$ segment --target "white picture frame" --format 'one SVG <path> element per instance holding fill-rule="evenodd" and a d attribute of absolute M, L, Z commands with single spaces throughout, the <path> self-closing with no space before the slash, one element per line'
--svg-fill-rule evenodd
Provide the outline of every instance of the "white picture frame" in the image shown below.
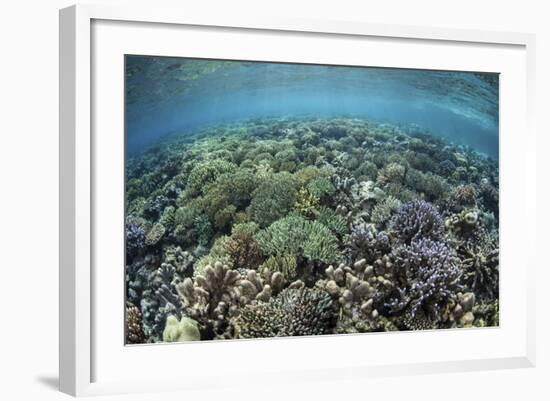
<path fill-rule="evenodd" d="M 235 378 L 247 371 L 258 385 L 277 379 L 286 381 L 373 377 L 377 376 L 530 367 L 535 365 L 535 293 L 534 272 L 537 261 L 533 243 L 519 237 L 512 231 L 533 232 L 536 214 L 534 200 L 536 168 L 533 124 L 535 35 L 520 33 L 492 32 L 391 25 L 378 25 L 359 22 L 301 20 L 247 16 L 236 19 L 187 13 L 185 7 L 175 10 L 155 8 L 114 8 L 107 6 L 79 5 L 60 10 L 60 367 L 60 390 L 74 396 L 134 392 L 211 388 L 214 380 L 217 386 L 237 386 Z M 99 72 L 111 53 L 118 60 L 126 48 L 153 54 L 174 53 L 174 43 L 155 50 L 155 40 L 181 32 L 184 36 L 186 27 L 202 30 L 216 39 L 230 34 L 262 35 L 263 40 L 273 41 L 272 51 L 285 46 L 291 53 L 286 60 L 292 60 L 292 45 L 276 44 L 282 37 L 309 40 L 383 40 L 387 46 L 405 41 L 410 45 L 435 46 L 444 54 L 477 51 L 483 60 L 482 52 L 495 51 L 484 61 L 469 60 L 471 67 L 486 62 L 492 72 L 501 72 L 497 63 L 507 61 L 506 83 L 500 97 L 517 92 L 517 98 L 501 104 L 501 158 L 503 235 L 501 241 L 501 260 L 520 261 L 521 271 L 513 283 L 505 273 L 501 279 L 503 319 L 500 328 L 479 330 L 319 337 L 188 344 L 126 347 L 118 334 L 110 349 L 105 331 L 110 322 L 122 322 L 122 312 L 108 316 L 94 297 L 95 291 L 105 288 L 104 301 L 118 302 L 114 295 L 122 279 L 107 285 L 105 275 L 94 272 L 98 262 L 110 255 L 98 249 L 96 238 L 106 219 L 98 195 L 119 184 L 122 172 L 107 183 L 98 176 L 120 168 L 123 131 L 115 131 L 112 143 L 94 138 L 94 132 L 104 122 L 120 128 L 118 83 L 112 87 L 94 87 L 111 79 Z M 169 374 L 156 376 L 148 374 L 141 378 L 132 368 L 140 359 L 146 364 L 166 363 L 168 371 L 171 358 L 181 354 L 185 346 L 185 356 L 196 366 L 185 381 Z M 426 345 L 434 346 L 434 354 L 420 359 L 414 352 L 386 359 L 372 351 L 370 360 L 356 360 L 365 341 L 376 342 L 378 348 L 389 344 L 397 350 Z M 459 347 L 453 352 L 435 354 L 444 341 L 486 344 L 467 353 Z M 419 57 L 414 67 L 459 69 L 460 65 L 450 57 L 436 65 Z M 335 358 L 321 358 L 314 352 L 322 347 L 355 350 Z M 113 114 L 104 114 L 99 98 L 109 91 L 115 91 Z M 252 369 L 242 361 L 230 366 L 220 362 L 217 370 L 208 369 L 214 359 L 234 361 L 248 357 Z M 288 369 L 277 357 L 287 352 L 296 357 Z M 259 355 L 270 356 L 274 362 L 267 367 L 253 362 Z M 217 50 L 221 55 L 239 51 L 226 44 Z M 380 62 L 382 66 L 399 66 L 402 61 L 389 59 Z M 140 49 L 129 44 L 127 37 L 141 38 Z M 510 304 L 512 283 L 517 300 Z M 205 36 L 204 51 L 208 54 L 210 42 Z M 140 30 L 153 28 L 141 37 Z M 223 376 L 223 369 L 234 370 Z M 522 256 L 514 247 L 523 249 Z M 125 369 L 133 374 L 122 374 Z"/>

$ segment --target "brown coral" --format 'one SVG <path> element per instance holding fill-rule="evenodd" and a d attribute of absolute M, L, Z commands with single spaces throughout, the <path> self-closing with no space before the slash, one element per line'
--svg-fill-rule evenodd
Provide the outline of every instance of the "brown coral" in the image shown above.
<path fill-rule="evenodd" d="M 217 336 L 222 335 L 227 327 L 228 317 L 235 313 L 240 300 L 240 293 L 238 285 L 240 278 L 239 272 L 231 269 L 220 262 L 216 262 L 213 266 L 207 265 L 201 274 L 195 277 L 194 281 L 190 278 L 186 278 L 182 283 L 178 284 L 177 290 L 183 302 L 185 315 L 191 317 L 199 323 L 199 328 L 201 332 L 201 338 L 206 339 L 211 339 Z"/>
<path fill-rule="evenodd" d="M 263 260 L 263 255 L 259 246 L 252 236 L 243 232 L 239 232 L 232 235 L 225 245 L 226 250 L 233 263 L 234 267 L 245 269 L 257 269 Z"/>
<path fill-rule="evenodd" d="M 141 314 L 139 310 L 136 306 L 133 305 L 126 307 L 126 344 L 140 344 L 145 342 L 145 338 L 142 327 L 142 321 Z"/>

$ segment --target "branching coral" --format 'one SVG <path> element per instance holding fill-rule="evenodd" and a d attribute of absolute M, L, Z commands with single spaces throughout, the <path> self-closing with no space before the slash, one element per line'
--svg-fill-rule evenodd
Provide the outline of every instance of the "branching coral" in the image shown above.
<path fill-rule="evenodd" d="M 312 194 L 303 187 L 298 193 L 297 199 L 294 205 L 294 209 L 298 212 L 307 217 L 312 218 L 317 217 L 319 213 L 319 198 Z"/>
<path fill-rule="evenodd" d="M 452 192 L 450 198 L 451 208 L 456 211 L 460 211 L 462 208 L 467 207 L 471 208 L 476 206 L 478 193 L 476 189 L 473 185 L 469 184 L 467 185 L 461 185 L 455 188 Z"/>
<path fill-rule="evenodd" d="M 401 205 L 401 202 L 396 198 L 390 195 L 380 202 L 375 205 L 371 213 L 371 222 L 375 224 L 377 227 L 384 228 L 384 227 L 393 214 L 393 213 L 397 211 Z"/>
<path fill-rule="evenodd" d="M 306 241 L 307 237 L 306 227 L 309 223 L 305 218 L 295 214 L 291 214 L 275 222 L 265 229 L 256 234 L 255 238 L 265 255 L 289 254 L 296 255 L 300 253 L 302 244 Z"/>
<path fill-rule="evenodd" d="M 141 293 L 140 308 L 142 316 L 142 325 L 144 333 L 148 338 L 155 340 L 162 338 L 162 332 L 164 328 L 166 317 L 169 315 L 181 315 L 182 305 L 176 293 L 176 286 L 181 280 L 174 267 L 168 264 L 162 264 L 160 268 L 152 270 L 151 272 L 142 276 L 140 280 L 144 280 L 144 287 Z"/>
<path fill-rule="evenodd" d="M 475 209 L 464 209 L 459 213 L 453 214 L 446 219 L 445 220 L 445 227 L 460 239 L 470 239 L 476 236 L 480 228 L 481 223 L 479 210 L 474 208 Z"/>
<path fill-rule="evenodd" d="M 374 263 L 375 260 L 390 252 L 391 247 L 390 240 L 387 233 L 383 231 L 378 232 L 372 224 L 363 224 L 352 227 L 351 234 L 348 241 L 348 261 L 358 260 L 362 258 L 366 259 L 368 263 Z"/>
<path fill-rule="evenodd" d="M 290 215 L 277 221 L 266 229 L 259 232 L 255 238 L 265 255 L 302 255 L 311 260 L 316 260 L 327 263 L 335 260 L 338 252 L 338 240 L 327 227 L 316 221 L 309 221 L 298 215 Z"/>
<path fill-rule="evenodd" d="M 325 200 L 336 192 L 336 189 L 328 177 L 320 177 L 315 179 L 314 179 L 307 184 L 307 191 L 315 197 L 322 200 Z"/>
<path fill-rule="evenodd" d="M 466 241 L 459 246 L 457 251 L 462 260 L 463 280 L 466 286 L 483 298 L 494 299 L 498 296 L 499 282 L 498 284 L 499 270 L 499 259 L 498 236 L 490 234 L 486 234 L 479 240 L 474 240 Z"/>
<path fill-rule="evenodd" d="M 296 275 L 297 263 L 295 255 L 271 255 L 259 268 L 259 272 L 267 271 L 274 272 L 278 272 L 282 273 L 285 278 L 289 279 L 293 279 Z"/>
<path fill-rule="evenodd" d="M 201 275 L 196 276 L 194 280 L 187 278 L 182 283 L 178 284 L 177 289 L 183 303 L 183 308 L 185 315 L 197 321 L 201 332 L 201 338 L 208 339 L 223 335 L 228 325 L 228 317 L 236 313 L 240 295 L 238 287 L 238 283 L 240 276 L 236 270 L 232 270 L 228 267 L 217 261 L 213 266 L 207 266 Z"/>
<path fill-rule="evenodd" d="M 406 171 L 406 167 L 401 164 L 394 162 L 388 164 L 380 171 L 378 175 L 377 182 L 383 184 L 389 182 L 397 182 L 402 183 L 405 176 Z"/>
<path fill-rule="evenodd" d="M 348 233 L 348 229 L 346 219 L 336 213 L 336 211 L 326 207 L 321 207 L 318 216 L 317 221 L 325 226 L 329 229 L 336 235 L 340 238 L 344 237 Z"/>
<path fill-rule="evenodd" d="M 133 257 L 143 249 L 145 244 L 145 233 L 144 226 L 145 222 L 141 219 L 133 216 L 128 216 L 126 220 L 126 225 L 125 229 L 126 233 L 126 253 L 128 257 Z"/>
<path fill-rule="evenodd" d="M 407 203 L 400 207 L 396 214 L 392 219 L 390 223 L 390 232 L 402 243 L 409 244 L 413 241 L 423 238 L 428 238 L 434 240 L 439 240 L 443 238 L 444 232 L 444 223 L 442 218 L 436 208 L 430 203 L 423 201 L 415 201 Z"/>
<path fill-rule="evenodd" d="M 237 233 L 232 235 L 225 245 L 229 256 L 233 262 L 233 266 L 237 268 L 248 269 L 257 269 L 260 264 L 262 263 L 263 259 L 262 253 L 257 243 L 252 236 L 245 233 Z"/>
<path fill-rule="evenodd" d="M 320 223 L 315 221 L 306 225 L 306 233 L 307 237 L 305 242 L 303 244 L 303 256 L 312 261 L 320 261 L 326 263 L 334 262 L 338 256 L 338 242 L 335 236 L 331 232 L 330 230 Z"/>
<path fill-rule="evenodd" d="M 461 273 L 459 266 L 459 261 L 453 249 L 443 242 L 437 242 L 427 238 L 422 238 L 407 245 L 402 245 L 394 251 L 395 264 L 394 264 L 397 292 L 398 296 L 388 304 L 390 310 L 394 313 L 404 313 L 413 318 L 422 313 L 433 322 L 438 322 L 442 320 L 442 312 L 447 302 L 455 300 L 457 292 L 461 289 L 460 281 Z"/>
<path fill-rule="evenodd" d="M 174 267 L 177 273 L 183 276 L 184 275 L 189 273 L 195 261 L 195 257 L 191 253 L 187 251 L 183 251 L 181 247 L 177 246 L 168 246 L 164 251 L 164 263 L 168 264 Z"/>
<path fill-rule="evenodd" d="M 336 268 L 329 266 L 325 271 L 326 279 L 317 280 L 316 286 L 326 291 L 339 304 L 338 320 L 335 328 L 336 332 L 364 332 L 385 329 L 392 330 L 386 319 L 382 317 L 375 306 L 379 302 L 377 298 L 382 298 L 393 286 L 392 282 L 383 276 L 376 277 L 373 266 L 367 264 L 365 258 L 355 262 L 352 268 L 343 264 Z"/>
<path fill-rule="evenodd" d="M 285 289 L 276 297 L 267 302 L 260 302 L 248 305 L 244 308 L 241 313 L 233 322 L 236 338 L 254 338 L 288 336 L 316 335 L 329 333 L 333 322 L 333 303 L 331 298 L 325 291 L 303 287 L 298 289 L 290 288 Z"/>

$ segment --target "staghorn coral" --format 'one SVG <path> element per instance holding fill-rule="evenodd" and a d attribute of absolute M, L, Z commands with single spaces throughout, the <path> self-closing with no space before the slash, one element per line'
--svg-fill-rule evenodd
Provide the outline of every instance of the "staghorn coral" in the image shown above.
<path fill-rule="evenodd" d="M 327 227 L 316 221 L 309 221 L 298 215 L 290 215 L 277 221 L 257 234 L 255 238 L 265 255 L 301 255 L 311 260 L 315 260 L 328 263 L 336 259 L 338 251 L 338 240 Z"/>
<path fill-rule="evenodd" d="M 365 258 L 368 263 L 372 263 L 376 260 L 389 252 L 391 248 L 390 240 L 386 232 L 382 231 L 378 232 L 372 224 L 362 224 L 352 227 L 351 234 L 348 241 L 347 259 L 351 262 L 351 261 Z"/>
<path fill-rule="evenodd" d="M 336 238 L 327 227 L 318 222 L 314 221 L 306 225 L 306 232 L 307 238 L 303 245 L 302 251 L 304 256 L 309 260 L 318 261 L 325 263 L 330 263 L 335 261 L 338 256 L 338 242 Z"/>
<path fill-rule="evenodd" d="M 279 220 L 278 220 L 265 229 L 257 233 L 254 237 L 265 255 L 290 254 L 295 255 L 299 254 L 301 250 L 301 246 L 307 238 L 306 226 L 310 223 L 301 216 L 295 214 L 291 214 Z"/>
<path fill-rule="evenodd" d="M 389 309 L 392 313 L 405 314 L 414 319 L 421 310 L 431 322 L 438 323 L 443 319 L 442 312 L 449 301 L 455 301 L 457 292 L 461 289 L 460 281 L 461 273 L 459 266 L 459 261 L 453 249 L 443 242 L 437 242 L 427 238 L 421 238 L 406 245 L 402 245 L 393 252 L 394 261 L 396 292 L 397 296 L 392 299 L 388 304 Z"/>
<path fill-rule="evenodd" d="M 444 223 L 441 216 L 435 207 L 430 203 L 423 201 L 414 201 L 402 205 L 390 222 L 390 231 L 397 239 L 400 243 L 409 244 L 413 241 L 423 238 L 428 238 L 434 240 L 439 240 L 443 238 L 444 232 Z"/>
<path fill-rule="evenodd" d="M 298 289 L 288 288 L 284 290 L 276 297 L 267 302 L 254 303 L 246 306 L 238 317 L 233 320 L 236 338 L 254 338 L 271 337 L 316 335 L 329 333 L 333 322 L 333 303 L 331 298 L 325 291 L 303 287 Z"/>
<path fill-rule="evenodd" d="M 318 216 L 317 221 L 329 229 L 333 233 L 340 238 L 344 237 L 348 233 L 348 229 L 346 220 L 341 216 L 336 213 L 336 211 L 326 207 L 321 207 Z"/>

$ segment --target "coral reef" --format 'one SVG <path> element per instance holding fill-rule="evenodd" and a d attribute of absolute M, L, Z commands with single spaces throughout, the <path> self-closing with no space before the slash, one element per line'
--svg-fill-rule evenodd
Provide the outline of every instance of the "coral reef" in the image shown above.
<path fill-rule="evenodd" d="M 126 342 L 130 344 L 160 342 L 368 332 L 498 326 L 499 322 L 499 250 L 498 245 L 499 187 L 497 162 L 468 148 L 447 142 L 416 127 L 402 127 L 353 118 L 303 118 L 260 118 L 207 128 L 169 137 L 149 149 L 128 158 L 126 168 Z"/>

